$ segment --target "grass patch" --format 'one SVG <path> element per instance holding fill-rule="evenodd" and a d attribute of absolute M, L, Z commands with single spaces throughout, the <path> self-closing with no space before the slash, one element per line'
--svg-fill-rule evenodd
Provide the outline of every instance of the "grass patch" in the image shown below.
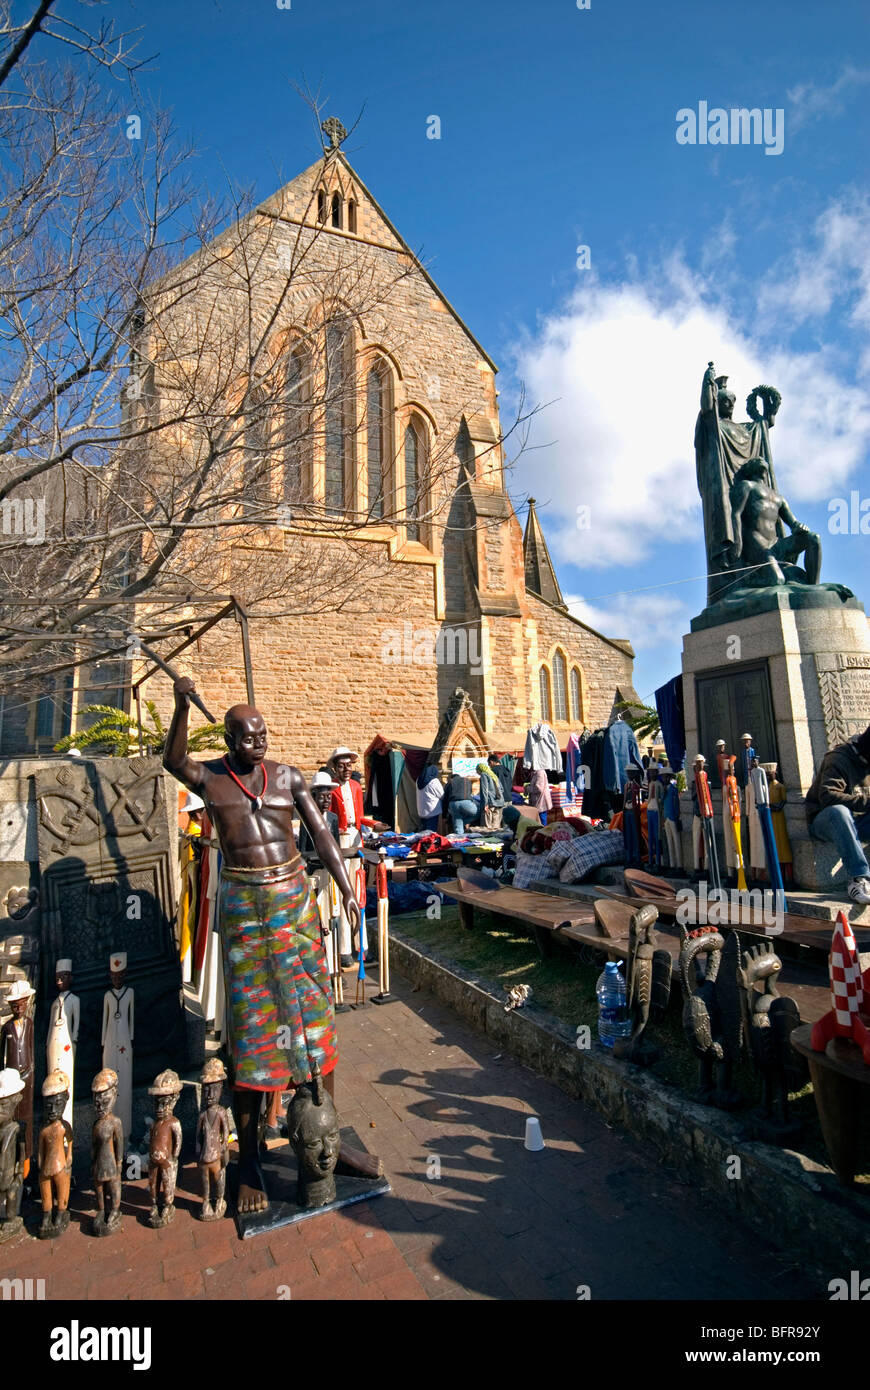
<path fill-rule="evenodd" d="M 476 908 L 474 930 L 468 931 L 461 925 L 457 906 L 445 904 L 440 919 L 429 919 L 424 912 L 403 915 L 395 923 L 399 935 L 428 954 L 435 953 L 483 978 L 496 995 L 517 984 L 529 984 L 531 991 L 530 1006 L 551 1013 L 573 1032 L 580 1025 L 590 1026 L 593 1039 L 597 1039 L 597 1005 L 595 986 L 604 964 L 585 964 L 574 951 L 559 946 L 551 957 L 542 959 L 532 938 L 521 927 Z M 667 1017 L 651 1034 L 662 1052 L 652 1071 L 659 1080 L 691 1096 L 698 1085 L 698 1062 L 684 1035 L 681 1022 L 682 994 L 675 980 Z M 791 1145 L 815 1162 L 830 1165 L 819 1125 L 810 1082 L 801 1089 L 791 1096 L 790 1112 L 804 1123 L 803 1131 Z M 761 1085 L 748 1058 L 743 1059 L 735 1072 L 734 1085 L 747 1099 L 747 1108 L 760 1100 Z M 870 1184 L 870 1172 L 857 1176 L 857 1182 Z"/>

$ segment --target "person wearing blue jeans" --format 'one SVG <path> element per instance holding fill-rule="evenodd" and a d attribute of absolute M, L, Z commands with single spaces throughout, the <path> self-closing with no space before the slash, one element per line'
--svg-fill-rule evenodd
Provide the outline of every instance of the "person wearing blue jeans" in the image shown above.
<path fill-rule="evenodd" d="M 480 799 L 472 796 L 472 784 L 470 779 L 459 774 L 454 774 L 448 779 L 445 789 L 443 805 L 443 813 L 450 827 L 450 833 L 463 836 L 467 824 L 478 821 L 480 816 Z"/>
<path fill-rule="evenodd" d="M 453 801 L 449 804 L 447 813 L 451 826 L 451 833 L 460 836 L 464 834 L 466 825 L 479 822 L 480 806 L 478 798 L 470 797 Z"/>
<path fill-rule="evenodd" d="M 870 866 L 864 846 L 870 839 L 870 725 L 865 731 L 826 753 L 806 798 L 805 805 L 810 834 L 815 839 L 832 843 L 838 851 L 849 878 L 847 892 L 851 900 L 861 906 L 870 905 Z"/>

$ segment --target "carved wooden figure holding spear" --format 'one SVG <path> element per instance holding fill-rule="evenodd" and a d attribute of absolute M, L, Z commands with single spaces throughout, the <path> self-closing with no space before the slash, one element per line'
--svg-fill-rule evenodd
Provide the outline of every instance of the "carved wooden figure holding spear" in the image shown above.
<path fill-rule="evenodd" d="M 321 815 L 298 768 L 267 761 L 267 731 L 263 715 L 251 705 L 234 705 L 224 717 L 228 755 L 208 762 L 193 760 L 187 753 L 188 709 L 196 694 L 192 679 L 178 676 L 175 681 L 175 710 L 166 743 L 163 765 L 187 787 L 202 797 L 219 840 L 224 860 L 220 888 L 220 932 L 222 940 L 234 1111 L 239 1139 L 239 1213 L 263 1211 L 269 1205 L 258 1155 L 258 1122 L 264 1094 L 309 1082 L 314 1061 L 332 1095 L 337 1051 L 332 993 L 318 916 L 292 830 L 292 816 L 297 811 L 312 838 L 318 858 L 337 883 L 349 922 L 358 929 L 361 915 L 340 849 Z M 383 1166 L 372 1156 L 342 1149 L 342 1167 L 365 1176 L 380 1175 Z"/>

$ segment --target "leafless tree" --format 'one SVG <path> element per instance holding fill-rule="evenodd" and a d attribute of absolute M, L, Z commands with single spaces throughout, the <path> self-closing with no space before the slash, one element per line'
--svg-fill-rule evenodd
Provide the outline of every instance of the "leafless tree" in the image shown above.
<path fill-rule="evenodd" d="M 306 208 L 284 206 L 285 191 L 261 203 L 231 186 L 221 204 L 203 196 L 192 178 L 192 150 L 179 143 L 166 116 L 148 109 L 134 87 L 106 79 L 110 38 L 101 30 L 83 50 L 98 61 L 59 68 L 37 57 L 25 26 L 7 52 L 8 82 L 0 91 L 0 139 L 12 156 L 0 168 L 0 688 L 26 698 L 51 673 L 87 659 L 126 654 L 131 630 L 169 635 L 190 625 L 192 609 L 232 589 L 254 616 L 360 610 L 388 562 L 387 546 L 369 543 L 389 528 L 414 541 L 443 527 L 457 484 L 457 437 L 463 411 L 427 453 L 421 444 L 415 480 L 409 482 L 402 448 L 385 424 L 388 405 L 368 391 L 355 349 L 360 322 L 377 338 L 388 334 L 399 357 L 407 346 L 387 310 L 404 277 L 416 272 L 413 257 L 386 257 L 364 241 L 330 237 L 315 178 Z M 493 468 L 500 462 L 501 440 L 492 445 Z M 337 156 L 325 146 L 323 168 Z"/>

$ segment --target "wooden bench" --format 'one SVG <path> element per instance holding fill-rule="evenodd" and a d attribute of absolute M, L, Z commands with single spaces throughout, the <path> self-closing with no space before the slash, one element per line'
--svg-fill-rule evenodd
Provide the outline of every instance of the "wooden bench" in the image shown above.
<path fill-rule="evenodd" d="M 628 948 L 628 936 L 620 940 L 607 938 L 598 927 L 594 905 L 571 902 L 543 893 L 504 886 L 488 891 L 465 881 L 451 880 L 438 884 L 438 889 L 458 903 L 461 924 L 468 929 L 473 929 L 475 909 L 522 923 L 530 928 L 542 957 L 552 954 L 554 937 L 580 945 L 592 946 L 614 958 L 623 958 Z"/>

